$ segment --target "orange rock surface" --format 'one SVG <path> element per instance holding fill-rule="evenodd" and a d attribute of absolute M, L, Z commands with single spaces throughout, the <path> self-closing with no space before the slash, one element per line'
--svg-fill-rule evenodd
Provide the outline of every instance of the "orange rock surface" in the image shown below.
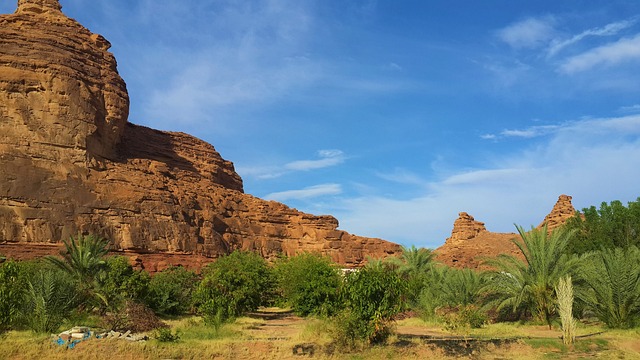
<path fill-rule="evenodd" d="M 109 42 L 63 14 L 58 0 L 19 0 L 15 14 L 0 15 L 0 245 L 0 253 L 21 258 L 21 249 L 30 253 L 57 252 L 57 247 L 43 246 L 40 251 L 32 250 L 44 243 L 54 244 L 78 233 L 92 233 L 111 239 L 113 251 L 130 255 L 138 265 L 152 271 L 174 264 L 196 267 L 214 258 L 238 249 L 256 251 L 268 258 L 305 251 L 315 251 L 328 255 L 345 266 L 362 265 L 367 256 L 382 257 L 397 253 L 400 246 L 383 240 L 356 236 L 337 229 L 338 221 L 332 217 L 306 214 L 276 202 L 263 200 L 244 193 L 242 181 L 231 162 L 224 160 L 212 145 L 184 133 L 164 132 L 128 123 L 129 101 L 125 83 L 119 75 Z"/>
<path fill-rule="evenodd" d="M 465 268 L 484 269 L 488 268 L 483 263 L 485 259 L 493 258 L 501 254 L 510 254 L 522 258 L 517 246 L 513 243 L 512 239 L 519 239 L 519 234 L 513 233 L 498 233 L 487 231 L 484 224 L 475 220 L 472 216 L 462 212 L 454 223 L 452 234 L 446 241 L 444 245 L 435 250 L 437 260 L 450 266 Z M 547 223 L 548 229 L 552 230 L 563 224 L 576 213 L 571 201 L 571 196 L 561 195 L 551 211 L 545 218 L 540 227 Z"/>

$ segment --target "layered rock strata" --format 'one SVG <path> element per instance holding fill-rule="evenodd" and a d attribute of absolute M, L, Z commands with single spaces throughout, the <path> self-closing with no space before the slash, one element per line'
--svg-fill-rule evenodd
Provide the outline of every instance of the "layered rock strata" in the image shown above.
<path fill-rule="evenodd" d="M 224 160 L 210 144 L 183 133 L 157 131 L 127 122 L 129 102 L 125 84 L 117 72 L 115 58 L 107 51 L 110 45 L 102 36 L 94 34 L 63 14 L 58 0 L 19 0 L 15 14 L 0 16 L 0 243 L 10 243 L 14 246 L 0 246 L 0 253 L 19 255 L 19 244 L 56 243 L 78 233 L 93 233 L 111 239 L 113 249 L 137 257 L 140 267 L 157 268 L 157 263 L 184 264 L 199 256 L 203 262 L 238 249 L 257 251 L 267 258 L 305 251 L 320 252 L 347 266 L 360 266 L 368 256 L 381 257 L 399 252 L 399 246 L 382 240 L 356 236 L 337 229 L 338 221 L 332 217 L 306 214 L 276 202 L 262 200 L 244 193 L 242 181 L 230 161 Z"/>

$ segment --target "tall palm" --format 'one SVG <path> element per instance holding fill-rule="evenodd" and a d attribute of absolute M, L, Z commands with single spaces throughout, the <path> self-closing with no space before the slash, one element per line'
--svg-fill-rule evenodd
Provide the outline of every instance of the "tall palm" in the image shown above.
<path fill-rule="evenodd" d="M 555 295 L 555 288 L 560 278 L 573 273 L 581 259 L 574 256 L 567 256 L 565 250 L 574 233 L 560 228 L 549 233 L 546 225 L 541 229 L 532 228 L 527 232 L 520 226 L 516 225 L 521 240 L 512 240 L 524 258 L 524 261 L 511 255 L 503 254 L 496 258 L 485 262 L 494 268 L 484 290 L 495 298 L 499 310 L 510 306 L 514 312 L 522 306 L 526 306 L 537 319 L 546 322 L 551 328 L 551 319 L 554 313 Z"/>
<path fill-rule="evenodd" d="M 586 291 L 578 292 L 578 296 L 591 308 L 598 318 L 612 328 L 626 328 L 634 325 L 634 320 L 640 320 L 640 251 L 635 245 L 624 250 L 620 248 L 610 249 L 603 249 L 595 255 L 593 260 L 586 263 L 581 267 L 581 273 L 585 280 L 587 287 Z"/>
<path fill-rule="evenodd" d="M 106 263 L 103 258 L 109 251 L 109 241 L 93 235 L 78 235 L 76 238 L 72 237 L 67 241 L 63 241 L 66 251 L 61 252 L 62 259 L 57 257 L 49 256 L 44 259 L 56 267 L 72 275 L 78 280 L 85 282 L 91 282 L 102 268 L 103 269 Z"/>

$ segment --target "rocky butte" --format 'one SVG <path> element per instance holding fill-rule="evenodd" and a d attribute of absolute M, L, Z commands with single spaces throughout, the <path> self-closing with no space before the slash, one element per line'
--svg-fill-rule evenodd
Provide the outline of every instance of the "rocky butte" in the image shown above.
<path fill-rule="evenodd" d="M 0 15 L 0 245 L 0 252 L 12 257 L 23 258 L 57 253 L 60 241 L 78 233 L 92 233 L 111 239 L 113 251 L 129 255 L 139 266 L 153 272 L 174 264 L 195 268 L 219 256 L 239 249 L 256 251 L 266 258 L 306 251 L 317 251 L 346 266 L 362 265 L 367 256 L 382 257 L 397 253 L 400 246 L 383 240 L 352 235 L 338 229 L 338 221 L 333 217 L 306 214 L 276 202 L 263 200 L 244 193 L 242 180 L 230 162 L 222 158 L 212 145 L 184 133 L 158 131 L 128 122 L 129 99 L 125 83 L 118 73 L 115 57 L 108 51 L 110 43 L 100 35 L 92 33 L 76 21 L 65 16 L 57 0 L 19 0 L 15 14 Z"/>
<path fill-rule="evenodd" d="M 483 223 L 478 221 L 463 211 L 455 221 L 451 236 L 446 240 L 445 244 L 436 250 L 437 260 L 451 266 L 462 268 L 485 268 L 482 263 L 484 258 L 491 258 L 503 254 L 510 254 L 522 258 L 518 248 L 513 244 L 512 240 L 520 237 L 515 233 L 497 233 L 488 231 Z M 549 231 L 563 225 L 567 220 L 575 215 L 576 211 L 571 202 L 572 196 L 561 195 L 549 214 L 544 219 L 537 228 L 541 228 L 546 224 Z"/>

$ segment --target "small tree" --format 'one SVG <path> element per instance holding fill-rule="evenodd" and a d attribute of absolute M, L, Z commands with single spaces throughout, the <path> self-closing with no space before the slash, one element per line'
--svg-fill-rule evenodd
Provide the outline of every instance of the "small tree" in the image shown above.
<path fill-rule="evenodd" d="M 206 323 L 214 325 L 222 320 L 226 320 L 243 314 L 250 311 L 254 311 L 269 300 L 273 287 L 273 275 L 264 258 L 254 253 L 237 251 L 227 256 L 221 257 L 217 261 L 206 266 L 203 270 L 204 277 L 196 290 L 195 299 L 199 311 L 203 316 Z"/>
<path fill-rule="evenodd" d="M 330 259 L 317 254 L 305 253 L 283 260 L 276 265 L 275 271 L 278 281 L 278 286 L 287 302 L 297 314 L 304 316 L 312 314 L 325 316 L 334 314 L 339 308 L 339 289 L 341 282 L 340 272 Z"/>
<path fill-rule="evenodd" d="M 149 285 L 147 299 L 148 305 L 157 313 L 169 315 L 179 315 L 188 311 L 192 304 L 192 297 L 197 285 L 197 277 L 195 273 L 182 267 L 172 267 L 154 275 L 151 279 Z"/>
<path fill-rule="evenodd" d="M 127 257 L 119 256 L 111 256 L 105 258 L 105 265 L 95 276 L 95 294 L 98 299 L 99 306 L 102 312 L 107 311 L 120 311 L 128 300 L 140 302 L 145 298 L 148 288 L 150 280 L 149 274 L 143 271 L 138 270 L 134 270 Z"/>
<path fill-rule="evenodd" d="M 337 317 L 337 341 L 343 345 L 352 346 L 358 341 L 365 341 L 370 344 L 383 343 L 392 332 L 393 317 L 404 309 L 404 300 L 406 289 L 405 284 L 397 273 L 382 266 L 368 266 L 347 275 L 342 292 L 346 309 Z"/>

